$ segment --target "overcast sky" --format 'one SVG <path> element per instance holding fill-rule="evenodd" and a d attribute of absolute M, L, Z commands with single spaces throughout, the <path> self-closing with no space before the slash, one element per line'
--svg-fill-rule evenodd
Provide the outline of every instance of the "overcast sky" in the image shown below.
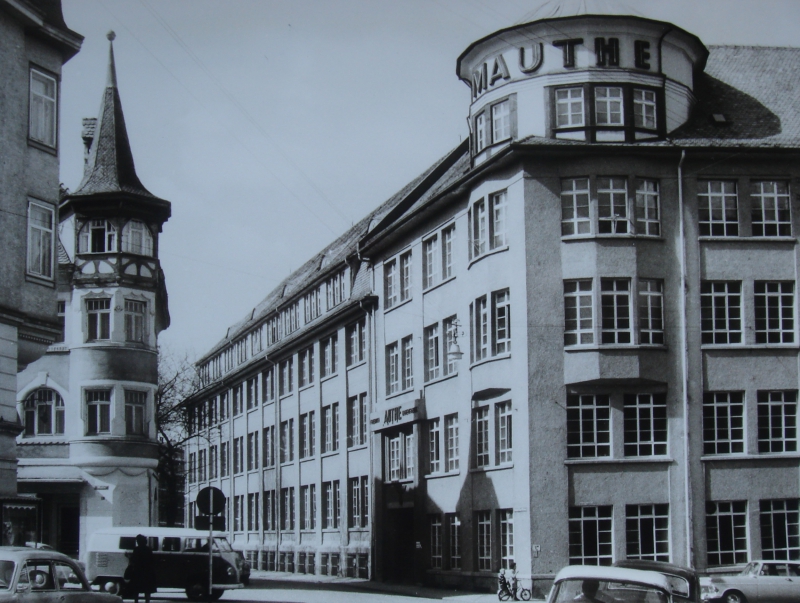
<path fill-rule="evenodd" d="M 62 0 L 67 26 L 86 37 L 81 51 L 63 69 L 61 119 L 61 181 L 74 190 L 82 176 L 81 118 L 97 116 L 106 73 L 109 30 L 114 30 L 118 83 L 138 175 L 149 191 L 172 202 L 172 215 L 160 237 L 160 257 L 167 281 L 172 324 L 159 338 L 163 346 L 199 358 L 289 273 L 466 137 L 469 88 L 455 76 L 456 58 L 471 42 L 504 27 L 530 20 L 543 0 Z M 800 0 L 626 0 L 638 14 L 676 24 L 699 36 L 705 44 L 800 46 Z M 585 0 L 601 9 L 611 0 Z"/>

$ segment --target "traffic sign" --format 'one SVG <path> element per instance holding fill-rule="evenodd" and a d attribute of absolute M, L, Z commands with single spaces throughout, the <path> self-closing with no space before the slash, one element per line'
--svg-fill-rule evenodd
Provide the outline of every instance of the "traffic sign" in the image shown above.
<path fill-rule="evenodd" d="M 208 515 L 215 515 L 223 512 L 225 508 L 226 498 L 223 492 L 219 489 L 212 486 L 201 489 L 198 493 L 196 499 L 196 505 L 199 512 Z"/>

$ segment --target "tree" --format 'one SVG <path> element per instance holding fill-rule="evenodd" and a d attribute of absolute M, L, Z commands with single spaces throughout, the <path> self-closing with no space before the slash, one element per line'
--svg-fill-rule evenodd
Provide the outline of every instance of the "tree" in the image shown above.
<path fill-rule="evenodd" d="M 187 355 L 181 355 L 160 347 L 158 365 L 158 387 L 155 399 L 155 417 L 159 454 L 157 473 L 159 497 L 158 506 L 159 524 L 167 526 L 182 525 L 185 491 L 186 473 L 184 467 L 183 452 L 185 445 L 197 435 L 190 429 L 188 412 L 182 402 L 201 389 L 201 382 L 194 363 L 190 361 Z"/>

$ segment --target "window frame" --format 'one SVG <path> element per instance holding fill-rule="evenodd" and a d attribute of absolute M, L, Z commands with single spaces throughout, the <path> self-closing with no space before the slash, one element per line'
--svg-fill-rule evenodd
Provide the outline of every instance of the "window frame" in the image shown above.
<path fill-rule="evenodd" d="M 59 139 L 59 114 L 60 110 L 59 93 L 59 77 L 55 74 L 38 66 L 30 64 L 29 68 L 28 89 L 28 126 L 27 131 L 28 141 L 36 145 L 41 145 L 48 149 L 57 150 Z M 53 86 L 52 96 L 46 96 L 35 92 L 33 83 L 36 77 L 48 84 Z M 38 136 L 37 128 L 45 131 L 43 136 Z M 47 115 L 48 107 L 52 115 Z M 37 109 L 41 103 L 42 109 Z M 34 123 L 35 120 L 41 123 Z"/>
<path fill-rule="evenodd" d="M 86 414 L 85 432 L 86 436 L 108 435 L 112 434 L 112 408 L 114 401 L 113 388 L 92 388 L 84 390 L 84 406 Z M 101 399 L 101 395 L 106 395 L 107 399 Z"/>
<path fill-rule="evenodd" d="M 56 208 L 50 204 L 36 199 L 28 199 L 27 212 L 27 245 L 26 274 L 49 281 L 55 281 L 55 252 L 57 236 L 56 227 Z M 33 213 L 33 208 L 49 215 L 50 225 L 36 223 Z"/>
<path fill-rule="evenodd" d="M 495 146 L 514 140 L 518 137 L 517 118 L 517 103 L 516 92 L 494 100 L 486 104 L 473 114 L 470 120 L 471 126 L 471 139 L 472 157 L 476 156 Z M 495 108 L 508 106 L 507 114 L 505 112 L 506 122 L 498 136 L 496 125 L 496 113 Z"/>

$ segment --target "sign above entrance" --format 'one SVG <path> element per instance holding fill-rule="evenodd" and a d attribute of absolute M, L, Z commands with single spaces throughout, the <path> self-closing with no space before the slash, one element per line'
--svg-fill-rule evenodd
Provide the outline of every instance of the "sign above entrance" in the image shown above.
<path fill-rule="evenodd" d="M 418 421 L 425 418 L 424 400 L 422 398 L 393 405 L 387 404 L 385 408 L 371 414 L 370 423 L 372 431 L 376 431 L 399 425 Z"/>

